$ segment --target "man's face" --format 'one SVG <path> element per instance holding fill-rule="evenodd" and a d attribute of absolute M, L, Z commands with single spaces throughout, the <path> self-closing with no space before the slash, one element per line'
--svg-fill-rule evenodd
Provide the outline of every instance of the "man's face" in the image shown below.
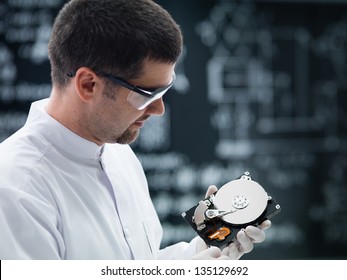
<path fill-rule="evenodd" d="M 109 143 L 129 144 L 135 140 L 139 134 L 140 130 L 151 115 L 163 115 L 165 110 L 164 104 L 162 98 L 155 101 L 142 110 L 135 109 L 127 100 L 130 90 L 123 87 L 105 87 L 102 93 L 97 100 L 88 115 L 88 129 L 90 132 L 92 140 L 98 144 Z M 169 64 L 151 61 L 145 61 L 142 75 L 138 78 L 127 82 L 142 88 L 156 88 L 168 85 L 172 80 L 174 72 L 174 64 Z"/>

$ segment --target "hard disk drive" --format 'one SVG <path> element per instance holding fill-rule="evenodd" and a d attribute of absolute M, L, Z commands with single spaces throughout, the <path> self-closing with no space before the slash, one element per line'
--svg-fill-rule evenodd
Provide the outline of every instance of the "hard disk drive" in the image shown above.
<path fill-rule="evenodd" d="M 267 219 L 270 219 L 281 211 L 280 205 L 275 200 L 275 199 L 266 193 L 262 186 L 252 179 L 249 172 L 245 172 L 239 179 L 233 180 L 224 185 L 216 192 L 210 196 L 200 201 L 198 204 L 182 214 L 183 217 L 188 223 L 208 245 L 223 248 L 232 243 L 238 231 L 249 225 L 257 226 Z"/>

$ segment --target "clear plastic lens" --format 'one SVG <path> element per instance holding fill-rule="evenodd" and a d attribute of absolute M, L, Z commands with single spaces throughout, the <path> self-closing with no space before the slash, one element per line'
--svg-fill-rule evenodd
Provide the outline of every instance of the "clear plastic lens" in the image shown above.
<path fill-rule="evenodd" d="M 140 110 L 142 110 L 148 106 L 148 105 L 156 100 L 160 99 L 167 91 L 168 89 L 165 90 L 157 94 L 153 97 L 147 97 L 133 91 L 130 92 L 127 99 L 129 103 L 137 109 Z"/>

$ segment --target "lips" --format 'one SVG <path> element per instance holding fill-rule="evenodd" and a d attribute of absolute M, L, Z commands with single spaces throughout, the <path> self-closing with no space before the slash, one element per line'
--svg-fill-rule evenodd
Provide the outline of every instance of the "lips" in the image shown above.
<path fill-rule="evenodd" d="M 139 121 L 137 122 L 136 122 L 133 124 L 139 127 L 143 127 L 145 122 L 146 121 Z"/>
<path fill-rule="evenodd" d="M 143 127 L 145 123 L 148 119 L 150 117 L 145 117 L 147 118 L 143 118 L 139 120 L 138 120 L 135 122 L 134 123 L 136 126 Z"/>

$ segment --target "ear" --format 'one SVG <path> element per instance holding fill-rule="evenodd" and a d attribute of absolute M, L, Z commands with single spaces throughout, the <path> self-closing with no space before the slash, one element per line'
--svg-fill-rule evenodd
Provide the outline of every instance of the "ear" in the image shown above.
<path fill-rule="evenodd" d="M 76 92 L 79 97 L 82 101 L 87 102 L 96 96 L 101 89 L 102 85 L 101 80 L 96 74 L 94 71 L 86 67 L 82 67 L 77 70 L 77 71 L 75 75 L 75 86 Z"/>

